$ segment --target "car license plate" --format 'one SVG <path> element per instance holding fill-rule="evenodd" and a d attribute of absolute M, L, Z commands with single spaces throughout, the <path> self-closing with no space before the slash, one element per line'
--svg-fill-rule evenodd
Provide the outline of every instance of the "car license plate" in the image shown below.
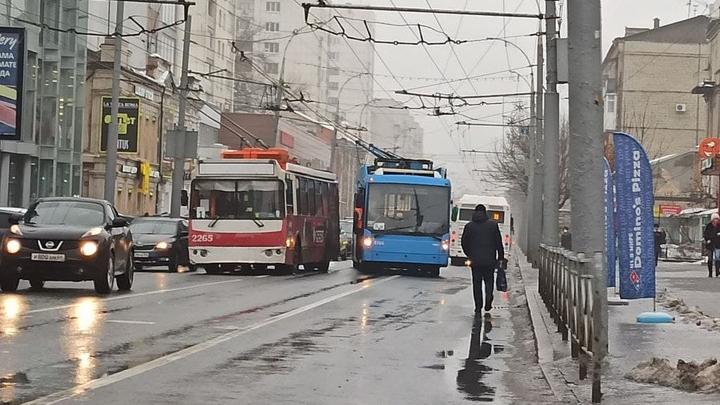
<path fill-rule="evenodd" d="M 65 255 L 63 254 L 57 254 L 37 253 L 33 253 L 31 256 L 31 260 L 35 261 L 56 262 L 64 262 L 65 260 Z"/>
<path fill-rule="evenodd" d="M 135 252 L 134 255 L 134 257 L 141 258 L 149 258 L 150 256 L 150 254 L 149 253 L 139 252 Z"/>

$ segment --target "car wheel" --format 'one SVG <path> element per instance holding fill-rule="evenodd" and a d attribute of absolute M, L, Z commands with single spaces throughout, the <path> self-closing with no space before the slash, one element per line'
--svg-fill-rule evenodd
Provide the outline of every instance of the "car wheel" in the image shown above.
<path fill-rule="evenodd" d="M 176 252 L 170 259 L 169 266 L 168 264 L 169 272 L 174 273 L 178 272 L 178 255 Z"/>
<path fill-rule="evenodd" d="M 29 280 L 30 285 L 32 290 L 42 290 L 44 287 L 45 280 L 39 279 L 34 278 Z"/>
<path fill-rule="evenodd" d="M 118 289 L 122 291 L 127 291 L 131 290 L 134 278 L 134 267 L 132 263 L 132 259 L 129 258 L 125 273 L 116 277 Z"/>
<path fill-rule="evenodd" d="M 114 274 L 114 270 L 115 260 L 111 252 L 108 259 L 107 267 L 105 270 L 104 274 L 99 275 L 94 281 L 95 291 L 99 294 L 108 294 L 111 292 L 114 285 L 115 276 Z"/>
<path fill-rule="evenodd" d="M 15 275 L 2 275 L 0 278 L 0 289 L 4 292 L 16 292 L 19 284 L 19 278 Z"/>

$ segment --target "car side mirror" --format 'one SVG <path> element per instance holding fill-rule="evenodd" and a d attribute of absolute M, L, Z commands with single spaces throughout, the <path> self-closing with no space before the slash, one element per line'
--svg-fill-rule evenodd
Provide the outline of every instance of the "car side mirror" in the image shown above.
<path fill-rule="evenodd" d="M 127 227 L 129 223 L 126 219 L 122 218 L 115 218 L 112 223 L 112 227 L 115 228 L 122 228 Z"/>
<path fill-rule="evenodd" d="M 11 225 L 15 225 L 19 224 L 23 217 L 23 215 L 21 214 L 12 214 L 8 219 L 8 223 Z"/>

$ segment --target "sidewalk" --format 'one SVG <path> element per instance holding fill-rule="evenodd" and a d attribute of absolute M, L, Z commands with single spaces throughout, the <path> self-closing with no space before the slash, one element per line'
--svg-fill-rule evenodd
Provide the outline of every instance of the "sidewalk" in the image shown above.
<path fill-rule="evenodd" d="M 720 394 L 696 394 L 656 385 L 636 383 L 625 378 L 626 374 L 639 363 L 649 361 L 652 357 L 667 358 L 674 365 L 678 359 L 701 362 L 707 359 L 718 357 L 719 332 L 704 329 L 687 322 L 679 321 L 673 324 L 638 324 L 635 319 L 638 313 L 652 310 L 652 300 L 631 301 L 628 306 L 609 306 L 609 355 L 603 371 L 603 404 L 685 403 L 690 404 L 720 404 Z M 520 251 L 516 249 L 514 253 L 518 259 L 533 324 L 533 328 L 538 348 L 538 361 L 558 400 L 564 403 L 591 403 L 591 370 L 586 380 L 579 382 L 577 361 L 571 358 L 569 342 L 563 342 L 552 319 L 537 291 L 538 271 L 529 265 Z M 667 310 L 679 320 L 680 315 Z"/>

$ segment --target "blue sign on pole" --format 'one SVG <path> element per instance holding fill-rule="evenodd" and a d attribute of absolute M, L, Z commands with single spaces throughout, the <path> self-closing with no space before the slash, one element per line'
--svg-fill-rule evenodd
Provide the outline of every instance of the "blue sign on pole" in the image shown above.
<path fill-rule="evenodd" d="M 605 196 L 605 208 L 604 212 L 605 216 L 606 253 L 607 266 L 608 272 L 608 287 L 616 287 L 616 264 L 617 260 L 616 251 L 615 209 L 615 199 L 613 175 L 608 161 L 604 158 L 604 174 Z"/>
<path fill-rule="evenodd" d="M 639 142 L 630 135 L 623 133 L 615 133 L 613 138 L 615 150 L 615 176 L 618 228 L 618 254 L 620 273 L 620 297 L 626 299 L 655 298 L 655 280 L 653 218 L 653 207 L 654 207 L 652 170 L 645 151 Z"/>
<path fill-rule="evenodd" d="M 25 33 L 24 28 L 0 27 L 0 140 L 21 140 L 21 125 L 23 82 L 24 75 Z"/>

